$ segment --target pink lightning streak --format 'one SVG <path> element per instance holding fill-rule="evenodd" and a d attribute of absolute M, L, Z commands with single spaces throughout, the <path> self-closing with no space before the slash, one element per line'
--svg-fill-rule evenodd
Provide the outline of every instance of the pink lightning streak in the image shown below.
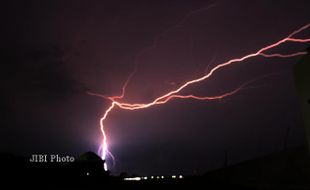
<path fill-rule="evenodd" d="M 310 38 L 302 39 L 297 38 L 293 38 L 293 36 L 310 27 L 310 23 L 306 25 L 293 32 L 286 37 L 274 43 L 264 47 L 253 53 L 251 53 L 239 58 L 232 59 L 217 65 L 214 67 L 207 73 L 199 78 L 194 79 L 186 82 L 182 85 L 176 89 L 169 92 L 159 97 L 148 103 L 128 103 L 120 101 L 124 98 L 126 88 L 133 74 L 131 74 L 123 86 L 121 95 L 117 96 L 106 96 L 94 93 L 88 92 L 88 94 L 105 98 L 111 102 L 110 106 L 106 109 L 103 115 L 100 120 L 100 127 L 103 138 L 102 143 L 99 149 L 99 153 L 102 159 L 106 160 L 107 156 L 111 156 L 114 160 L 113 155 L 109 152 L 108 147 L 107 137 L 104 128 L 104 122 L 108 117 L 112 110 L 117 107 L 121 109 L 128 110 L 136 110 L 148 108 L 152 106 L 164 104 L 174 99 L 186 99 L 207 100 L 211 100 L 222 99 L 226 97 L 234 94 L 241 90 L 247 83 L 232 91 L 216 96 L 205 97 L 201 96 L 189 95 L 183 95 L 177 94 L 190 85 L 204 81 L 211 77 L 215 72 L 226 67 L 235 63 L 238 63 L 254 57 L 261 56 L 267 58 L 274 57 L 283 58 L 287 58 L 306 54 L 306 52 L 300 52 L 289 54 L 269 54 L 265 53 L 266 51 L 276 47 L 286 42 L 305 43 L 310 42 Z M 104 169 L 107 170 L 107 165 L 105 162 Z"/>

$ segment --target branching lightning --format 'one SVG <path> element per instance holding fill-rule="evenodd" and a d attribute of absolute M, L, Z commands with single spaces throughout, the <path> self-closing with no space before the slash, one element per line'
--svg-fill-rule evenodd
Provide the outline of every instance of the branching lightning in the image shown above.
<path fill-rule="evenodd" d="M 156 105 L 160 105 L 165 104 L 171 100 L 176 99 L 192 99 L 204 101 L 209 100 L 215 100 L 222 99 L 235 94 L 244 88 L 249 82 L 245 83 L 239 87 L 229 92 L 220 95 L 214 96 L 197 96 L 193 94 L 185 95 L 180 94 L 182 90 L 189 86 L 206 80 L 212 76 L 217 70 L 223 69 L 233 64 L 242 62 L 251 58 L 261 56 L 267 58 L 277 57 L 278 58 L 288 58 L 303 55 L 308 53 L 306 52 L 297 52 L 289 54 L 278 54 L 280 53 L 270 54 L 265 52 L 269 50 L 279 46 L 284 43 L 288 42 L 301 43 L 305 43 L 310 42 L 310 38 L 301 39 L 299 38 L 292 38 L 297 34 L 309 28 L 310 27 L 310 23 L 306 25 L 293 32 L 286 37 L 272 44 L 266 46 L 262 48 L 255 52 L 251 53 L 239 58 L 235 58 L 222 63 L 217 65 L 204 75 L 200 77 L 186 82 L 177 88 L 163 95 L 158 97 L 152 101 L 147 103 L 130 103 L 122 101 L 125 95 L 126 88 L 133 74 L 131 74 L 123 86 L 122 89 L 121 95 L 117 96 L 106 96 L 99 94 L 88 92 L 89 95 L 92 95 L 102 97 L 110 101 L 110 105 L 105 111 L 103 115 L 100 120 L 100 127 L 103 138 L 102 143 L 99 149 L 99 153 L 102 159 L 106 160 L 109 155 L 113 159 L 114 159 L 112 155 L 108 149 L 108 143 L 106 134 L 104 128 L 105 128 L 104 123 L 113 109 L 118 108 L 131 111 L 136 110 L 145 109 Z M 107 170 L 107 166 L 105 162 L 104 169 Z"/>

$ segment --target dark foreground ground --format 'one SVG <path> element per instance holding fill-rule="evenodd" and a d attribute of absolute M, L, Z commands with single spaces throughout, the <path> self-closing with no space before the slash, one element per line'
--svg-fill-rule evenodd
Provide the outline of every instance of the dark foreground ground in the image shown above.
<path fill-rule="evenodd" d="M 79 162 L 75 162 L 70 164 L 50 163 L 30 163 L 28 158 L 20 157 L 4 153 L 0 155 L 1 167 L 0 189 L 14 189 L 12 188 L 24 189 L 28 188 L 33 189 L 112 189 L 204 189 L 297 189 L 310 189 L 310 159 L 306 147 L 299 147 L 280 152 L 258 159 L 245 162 L 219 170 L 208 172 L 204 175 L 198 176 L 186 176 L 182 179 L 174 179 L 167 177 L 164 179 L 150 179 L 138 181 L 124 181 L 120 176 L 111 176 L 107 173 L 99 170 L 93 160 Z"/>

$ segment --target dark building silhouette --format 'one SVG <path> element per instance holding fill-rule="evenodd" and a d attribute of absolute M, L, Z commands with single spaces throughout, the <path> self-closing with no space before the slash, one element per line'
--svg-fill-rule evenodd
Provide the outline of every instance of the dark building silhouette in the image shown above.
<path fill-rule="evenodd" d="M 106 175 L 109 173 L 103 170 L 105 169 L 103 168 L 104 164 L 105 161 L 101 159 L 98 155 L 92 152 L 86 152 L 78 157 L 75 162 L 75 164 L 77 168 L 80 175 L 93 176 L 97 176 Z"/>

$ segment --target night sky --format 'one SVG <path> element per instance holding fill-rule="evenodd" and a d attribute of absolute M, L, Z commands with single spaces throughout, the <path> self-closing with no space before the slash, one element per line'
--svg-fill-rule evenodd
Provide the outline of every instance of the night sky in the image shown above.
<path fill-rule="evenodd" d="M 0 126 L 0 151 L 23 155 L 51 153 L 75 156 L 90 150 L 96 152 L 102 140 L 98 121 L 111 102 L 102 98 L 89 95 L 85 92 L 95 92 L 110 96 L 120 94 L 122 86 L 130 74 L 136 71 L 126 89 L 125 101 L 132 103 L 145 103 L 179 86 L 188 80 L 200 77 L 216 65 L 228 60 L 246 55 L 283 38 L 293 31 L 310 22 L 310 0 L 297 0 L 277 1 L 263 0 L 249 1 L 245 0 L 229 1 L 186 0 L 94 1 L 10 1 L 1 5 L 1 57 L 0 82 L 1 86 L 0 103 L 1 115 Z M 166 104 L 142 110 L 130 111 L 114 109 L 105 123 L 110 149 L 116 159 L 115 166 L 110 168 L 114 174 L 123 172 L 152 175 L 159 174 L 197 174 L 223 167 L 226 159 L 229 165 L 262 156 L 288 148 L 304 144 L 306 142 L 294 84 L 293 66 L 302 57 L 286 58 L 255 58 L 228 67 L 216 73 L 208 80 L 187 88 L 183 93 L 208 96 L 218 95 L 234 89 L 249 80 L 259 78 L 247 88 L 234 95 L 219 101 L 174 100 Z M 287 43 L 269 52 L 291 53 L 305 50 L 308 44 Z M 298 37 L 309 37 L 309 30 L 299 34 Z"/>

